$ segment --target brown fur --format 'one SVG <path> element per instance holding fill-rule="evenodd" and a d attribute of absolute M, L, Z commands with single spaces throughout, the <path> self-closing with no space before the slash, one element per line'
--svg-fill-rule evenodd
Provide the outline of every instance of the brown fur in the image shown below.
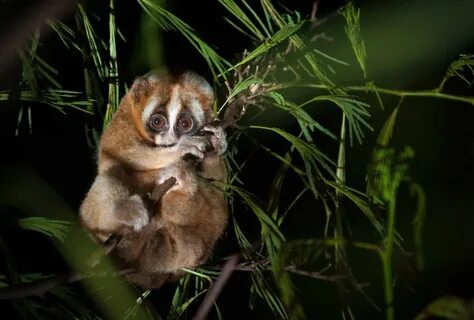
<path fill-rule="evenodd" d="M 224 181 L 226 176 L 224 162 L 216 152 L 207 152 L 197 165 L 182 159 L 182 153 L 178 150 L 170 148 L 157 148 L 142 122 L 142 113 L 151 96 L 161 104 L 166 105 L 172 86 L 181 85 L 180 97 L 184 107 L 189 99 L 197 99 L 204 110 L 206 121 L 212 120 L 211 107 L 213 97 L 199 88 L 198 81 L 182 84 L 183 75 L 173 76 L 168 75 L 157 79 L 140 78 L 135 82 L 130 91 L 122 100 L 120 106 L 101 139 L 98 166 L 98 174 L 81 207 L 80 213 L 83 224 L 98 241 L 103 241 L 113 234 L 122 234 L 122 239 L 113 253 L 123 267 L 134 268 L 136 272 L 128 276 L 129 281 L 146 288 L 157 288 L 167 281 L 179 279 L 183 274 L 182 268 L 193 268 L 203 263 L 209 256 L 215 243 L 224 230 L 227 218 L 227 209 L 223 192 L 210 184 L 205 179 Z M 154 207 L 147 197 L 156 186 L 158 179 L 164 174 L 175 176 L 180 183 L 165 194 L 158 205 Z"/>

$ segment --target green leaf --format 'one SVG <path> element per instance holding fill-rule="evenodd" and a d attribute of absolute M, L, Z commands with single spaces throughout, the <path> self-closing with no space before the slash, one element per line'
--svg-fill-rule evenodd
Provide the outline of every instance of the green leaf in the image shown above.
<path fill-rule="evenodd" d="M 361 68 L 363 72 L 365 80 L 367 77 L 367 72 L 366 65 L 367 55 L 364 41 L 362 35 L 360 25 L 360 10 L 358 9 L 356 10 L 352 2 L 349 2 L 345 7 L 342 13 L 346 21 L 345 31 L 348 38 L 351 44 L 356 57 Z"/>
<path fill-rule="evenodd" d="M 423 270 L 424 266 L 423 251 L 423 229 L 426 213 L 426 198 L 425 193 L 422 187 L 415 183 L 411 183 L 410 188 L 410 195 L 416 198 L 417 202 L 417 206 L 415 214 L 412 222 L 413 226 L 413 232 L 415 252 L 416 264 L 418 270 Z"/>
<path fill-rule="evenodd" d="M 377 139 L 377 143 L 382 147 L 384 147 L 388 146 L 391 140 L 393 134 L 393 130 L 395 125 L 398 113 L 399 108 L 399 104 L 393 111 L 390 115 L 388 119 L 387 119 L 380 132 Z"/>
<path fill-rule="evenodd" d="M 180 319 L 181 316 L 189 307 L 196 299 L 204 293 L 208 291 L 206 290 L 202 290 L 186 301 L 180 306 L 179 306 L 175 312 L 177 317 L 176 319 Z"/>
<path fill-rule="evenodd" d="M 228 185 L 228 189 L 229 188 L 240 196 L 244 202 L 244 203 L 248 205 L 254 213 L 260 222 L 262 226 L 262 233 L 270 239 L 271 244 L 269 249 L 274 248 L 278 248 L 284 240 L 285 238 L 279 229 L 276 223 L 266 211 L 259 205 L 257 203 L 253 196 L 244 190 L 235 186 Z"/>
<path fill-rule="evenodd" d="M 103 120 L 103 125 L 104 129 L 107 126 L 116 110 L 118 109 L 120 100 L 119 97 L 120 93 L 119 88 L 118 68 L 117 57 L 117 53 L 116 36 L 118 31 L 116 23 L 115 10 L 115 0 L 109 0 L 109 43 L 108 47 L 109 57 L 107 72 L 108 82 L 108 97 L 106 110 L 104 119 Z"/>
<path fill-rule="evenodd" d="M 98 44 L 101 40 L 97 35 L 82 4 L 78 3 L 78 13 L 82 22 L 83 27 L 86 38 L 89 46 L 90 54 L 98 75 L 102 79 L 106 78 L 107 72 L 107 67 L 103 61 L 104 59 L 99 49 L 99 45 Z"/>
<path fill-rule="evenodd" d="M 431 303 L 421 312 L 416 316 L 415 320 L 421 320 L 430 318 L 437 317 L 448 320 L 466 320 L 470 319 L 470 312 L 468 303 L 463 299 L 459 297 L 455 296 L 445 296 L 438 299 Z"/>
<path fill-rule="evenodd" d="M 48 105 L 63 113 L 65 107 L 68 107 L 79 110 L 83 112 L 91 114 L 92 112 L 87 109 L 93 105 L 92 100 L 83 97 L 83 93 L 69 90 L 52 89 L 41 90 L 40 94 L 36 94 L 30 90 L 24 90 L 20 91 L 19 98 L 21 102 L 36 102 Z M 10 91 L 0 91 L 0 101 L 7 101 L 10 95 Z"/>
<path fill-rule="evenodd" d="M 280 93 L 274 92 L 268 92 L 266 95 L 275 100 L 275 106 L 281 109 L 287 111 L 291 115 L 295 117 L 301 123 L 300 125 L 302 130 L 306 130 L 306 126 L 313 132 L 315 129 L 318 130 L 332 139 L 337 140 L 337 136 L 317 121 L 307 112 L 301 107 L 292 102 L 286 101 L 284 97 Z M 312 141 L 311 134 L 304 134 L 308 141 Z"/>
<path fill-rule="evenodd" d="M 229 69 L 227 71 L 233 70 L 237 67 L 245 64 L 259 56 L 265 53 L 275 46 L 279 44 L 285 40 L 299 30 L 302 26 L 303 22 L 293 24 L 286 24 L 271 37 L 267 39 L 261 44 L 247 55 L 239 62 Z"/>
<path fill-rule="evenodd" d="M 48 236 L 56 239 L 63 242 L 67 235 L 69 230 L 70 223 L 65 221 L 55 220 L 47 218 L 41 217 L 30 217 L 26 218 L 23 218 L 18 221 L 19 226 L 24 229 L 39 232 Z"/>
<path fill-rule="evenodd" d="M 48 19 L 47 22 L 50 28 L 54 30 L 63 43 L 66 48 L 69 49 L 72 47 L 78 50 L 78 51 L 82 51 L 80 47 L 78 45 L 76 41 L 76 36 L 74 31 L 65 24 L 58 20 L 52 21 Z"/>
<path fill-rule="evenodd" d="M 385 229 L 381 222 L 377 218 L 370 207 L 367 200 L 368 200 L 366 195 L 356 190 L 344 185 L 334 182 L 330 181 L 326 181 L 326 184 L 330 185 L 343 194 L 353 202 L 362 212 L 368 219 L 379 234 L 383 235 Z"/>
<path fill-rule="evenodd" d="M 287 140 L 298 152 L 305 161 L 305 164 L 315 166 L 317 167 L 316 162 L 320 164 L 331 176 L 334 176 L 334 170 L 335 164 L 329 157 L 319 150 L 314 146 L 291 134 L 281 129 L 272 127 L 254 126 L 250 126 L 250 128 L 257 129 L 272 131 L 278 134 Z"/>
<path fill-rule="evenodd" d="M 470 87 L 472 86 L 473 80 L 469 80 L 465 75 L 466 71 L 470 71 L 471 77 L 474 77 L 474 55 L 470 54 L 469 55 L 465 54 L 461 54 L 459 59 L 451 63 L 448 69 L 444 78 L 439 87 L 439 90 L 443 89 L 445 82 L 452 77 L 457 76 L 466 83 Z"/>
<path fill-rule="evenodd" d="M 317 96 L 299 105 L 300 108 L 317 101 L 329 101 L 337 105 L 344 113 L 347 118 L 349 127 L 349 132 L 350 144 L 353 145 L 353 136 L 355 136 L 359 143 L 363 143 L 362 142 L 364 135 L 363 127 L 372 130 L 372 128 L 365 119 L 371 116 L 367 109 L 371 106 L 366 103 L 362 102 L 355 99 L 350 96 L 344 95 L 320 95 L 322 96 Z"/>
<path fill-rule="evenodd" d="M 264 35 L 243 10 L 235 1 L 231 0 L 219 0 L 219 3 L 224 6 L 224 8 L 228 10 L 248 31 L 250 36 L 255 38 L 261 41 L 265 39 Z M 261 24 L 260 20 L 253 10 L 243 1 L 247 8 L 250 8 L 252 14 L 256 17 L 258 22 Z M 229 20 L 228 21 L 232 25 L 238 30 L 247 33 L 239 27 Z M 261 28 L 265 31 L 265 27 Z"/>
<path fill-rule="evenodd" d="M 245 90 L 250 88 L 252 86 L 258 85 L 263 83 L 263 80 L 253 76 L 250 77 L 242 80 L 236 84 L 226 100 L 223 104 L 221 108 L 221 109 L 232 99 L 240 93 Z"/>

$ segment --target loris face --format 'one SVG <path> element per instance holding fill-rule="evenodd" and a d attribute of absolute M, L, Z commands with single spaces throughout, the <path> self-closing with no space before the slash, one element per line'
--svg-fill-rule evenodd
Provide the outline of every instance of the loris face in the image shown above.
<path fill-rule="evenodd" d="M 166 167 L 188 154 L 200 159 L 212 148 L 222 154 L 225 150 L 225 133 L 222 128 L 212 135 L 195 135 L 200 129 L 209 126 L 213 119 L 212 105 L 214 97 L 212 88 L 205 79 L 192 72 L 185 72 L 178 74 L 168 74 L 148 75 L 136 79 L 128 93 L 124 96 L 117 111 L 101 137 L 99 164 L 99 172 L 103 172 L 119 162 L 140 170 L 152 170 Z"/>
<path fill-rule="evenodd" d="M 203 78 L 192 72 L 186 72 L 178 75 L 150 76 L 137 80 L 132 89 L 137 102 L 141 105 L 141 120 L 144 130 L 148 136 L 149 140 L 153 141 L 157 148 L 169 148 L 175 146 L 185 136 L 193 136 L 209 120 L 212 115 L 213 92 L 211 87 Z"/>

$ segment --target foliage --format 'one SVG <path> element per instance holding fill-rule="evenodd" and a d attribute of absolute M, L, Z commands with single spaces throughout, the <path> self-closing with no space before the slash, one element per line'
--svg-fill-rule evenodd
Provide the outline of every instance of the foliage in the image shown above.
<path fill-rule="evenodd" d="M 237 243 L 241 257 L 239 266 L 249 272 L 249 305 L 251 309 L 262 300 L 277 319 L 301 319 L 307 317 L 294 283 L 295 275 L 331 282 L 341 289 L 341 318 L 354 319 L 351 305 L 345 297 L 348 292 L 361 295 L 377 308 L 376 304 L 365 293 L 352 270 L 347 252 L 357 248 L 374 254 L 381 260 L 386 320 L 394 319 L 396 310 L 394 259 L 403 259 L 409 249 L 414 251 L 417 269 L 423 270 L 422 234 L 426 201 L 422 187 L 410 177 L 409 164 L 415 153 L 409 146 L 400 151 L 392 145 L 391 140 L 404 99 L 411 97 L 435 98 L 474 105 L 474 97 L 445 93 L 445 83 L 455 76 L 472 85 L 473 55 L 462 55 L 460 59 L 452 63 L 439 86 L 431 90 L 409 91 L 379 87 L 369 79 L 368 55 L 363 36 L 360 11 L 350 2 L 340 10 L 347 38 L 336 41 L 347 41 L 362 73 L 356 84 L 344 85 L 338 70 L 349 66 L 339 58 L 321 51 L 316 42 L 309 41 L 315 20 L 296 11 L 280 11 L 271 0 L 248 3 L 243 0 L 218 0 L 229 14 L 224 18 L 232 27 L 253 41 L 253 50 L 241 50 L 237 59 L 221 56 L 217 49 L 205 42 L 192 27 L 168 10 L 159 1 L 137 0 L 137 6 L 163 30 L 179 32 L 203 58 L 212 74 L 216 90 L 227 91 L 225 99 L 217 102 L 216 110 L 222 114 L 237 100 L 242 101 L 244 117 L 229 133 L 230 148 L 226 158 L 229 175 L 228 184 L 217 186 L 224 189 L 228 197 L 231 214 L 229 230 Z M 64 113 L 69 106 L 93 115 L 95 120 L 85 123 L 92 148 L 96 145 L 100 133 L 115 111 L 126 86 L 121 80 L 117 60 L 121 55 L 116 42 L 120 36 L 115 0 L 109 0 L 107 15 L 98 20 L 85 1 L 78 2 L 75 13 L 75 27 L 62 21 L 49 21 L 48 25 L 70 52 L 82 60 L 84 71 L 83 92 L 63 89 L 55 77 L 59 72 L 37 54 L 41 36 L 36 32 L 18 54 L 23 67 L 20 90 L 16 97 L 21 101 L 18 122 L 22 121 L 26 108 L 31 129 L 30 107 L 33 103 L 51 106 Z M 346 157 L 347 149 L 361 143 L 374 129 L 370 118 L 374 111 L 367 101 L 372 92 L 383 107 L 384 95 L 400 97 L 399 104 L 393 108 L 380 131 L 368 166 L 365 192 L 354 188 L 346 182 L 346 167 L 352 165 Z M 188 273 L 175 287 L 168 314 L 162 318 L 177 319 L 191 316 L 191 310 L 199 305 L 217 279 L 224 256 L 219 256 L 211 263 L 196 270 L 184 270 Z M 248 190 L 244 178 L 252 153 L 242 155 L 243 146 L 248 140 L 279 163 L 267 199 Z M 324 231 L 307 239 L 289 238 L 285 232 L 285 222 L 297 211 L 295 207 L 304 199 L 314 204 L 314 213 L 325 217 Z M 408 186 L 417 203 L 413 221 L 414 248 L 406 248 L 396 226 L 399 191 L 402 186 Z M 64 242 L 70 223 L 41 217 L 29 217 L 18 221 L 23 229 L 36 231 Z M 90 314 L 82 308 L 83 304 L 66 285 L 55 289 L 59 298 L 56 311 L 73 318 L 99 318 L 101 314 Z M 449 319 L 461 319 L 466 312 L 465 302 L 444 299 L 429 306 L 416 319 L 425 319 L 424 314 L 444 316 Z M 125 318 L 161 318 L 146 301 L 152 293 L 148 291 L 124 300 L 127 307 Z M 352 239 L 348 234 L 343 211 L 345 207 L 352 208 L 374 232 L 376 238 Z M 318 116 L 323 107 L 337 108 L 337 130 L 326 124 Z M 260 136 L 269 135 L 284 142 L 284 151 L 259 141 Z M 257 235 L 241 223 L 246 212 L 250 212 L 258 229 Z M 88 284 L 89 292 L 103 290 L 104 282 L 91 277 Z M 35 299 L 26 298 L 16 305 L 26 304 L 32 310 L 43 307 Z M 2 287 L 32 280 L 2 277 Z M 109 291 L 93 296 L 99 306 L 113 294 Z M 298 190 L 285 190 L 285 182 L 289 179 L 297 179 Z M 0 102 L 11 99 L 12 89 L 0 91 Z M 444 305 L 461 306 L 447 315 Z M 221 318 L 218 302 L 214 302 L 216 315 Z M 270 124 L 264 118 L 271 114 L 275 116 Z M 31 316 L 18 307 L 23 317 Z"/>
<path fill-rule="evenodd" d="M 471 319 L 474 315 L 473 303 L 466 300 L 456 296 L 444 296 L 437 299 L 431 303 L 421 312 L 416 316 L 415 320 L 421 320 L 429 318 L 433 316 L 443 319 L 456 320 Z"/>

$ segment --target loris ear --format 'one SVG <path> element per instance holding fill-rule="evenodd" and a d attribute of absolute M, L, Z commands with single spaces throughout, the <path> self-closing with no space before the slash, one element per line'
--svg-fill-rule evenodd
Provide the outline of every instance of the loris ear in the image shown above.
<path fill-rule="evenodd" d="M 131 95 L 134 102 L 136 104 L 140 103 L 142 99 L 147 99 L 151 91 L 151 87 L 147 75 L 140 77 L 135 80 L 130 90 Z"/>

